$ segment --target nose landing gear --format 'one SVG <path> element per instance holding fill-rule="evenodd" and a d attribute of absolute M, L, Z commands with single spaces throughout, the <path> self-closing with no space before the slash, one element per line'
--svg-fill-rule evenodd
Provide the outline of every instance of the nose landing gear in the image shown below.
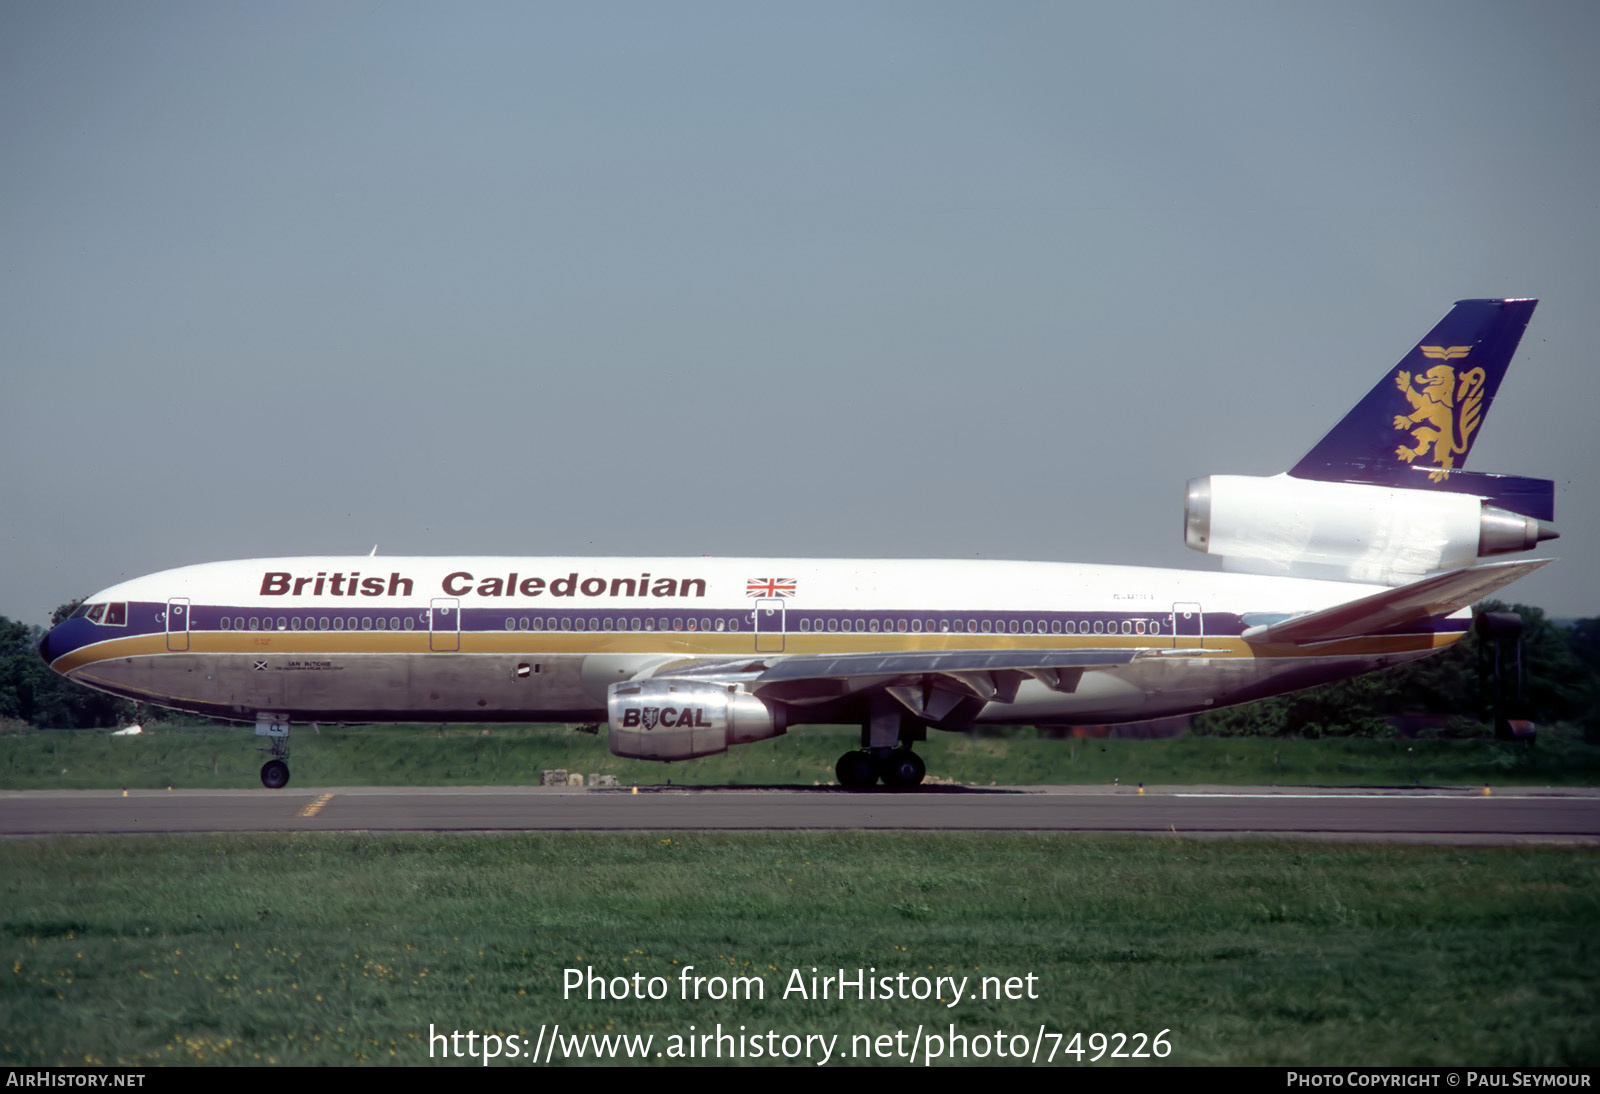
<path fill-rule="evenodd" d="M 289 721 L 286 715 L 264 714 L 257 715 L 256 734 L 268 738 L 268 746 L 263 750 L 271 757 L 261 768 L 260 777 L 264 787 L 274 790 L 281 789 L 288 784 L 290 775 L 287 763 L 289 755 Z"/>

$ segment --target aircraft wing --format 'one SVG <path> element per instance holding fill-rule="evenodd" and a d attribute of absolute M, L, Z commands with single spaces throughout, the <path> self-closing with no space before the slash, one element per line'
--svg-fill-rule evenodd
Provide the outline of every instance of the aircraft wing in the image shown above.
<path fill-rule="evenodd" d="M 1023 679 L 1034 678 L 1054 690 L 1072 692 L 1086 669 L 1125 665 L 1145 651 L 1133 647 L 1066 651 L 1046 649 L 913 651 L 909 652 L 815 655 L 768 655 L 745 659 L 664 666 L 652 674 L 656 678 L 716 679 L 742 682 L 750 692 L 767 699 L 800 703 L 825 701 L 882 686 L 921 713 L 929 709 L 929 695 L 938 691 L 953 700 L 960 697 L 1007 702 L 1012 701 Z M 914 691 L 921 699 L 910 699 Z"/>
<path fill-rule="evenodd" d="M 1555 560 L 1549 558 L 1489 563 L 1453 570 L 1326 609 L 1251 628 L 1241 636 L 1250 643 L 1314 643 L 1385 632 L 1455 612 Z"/>

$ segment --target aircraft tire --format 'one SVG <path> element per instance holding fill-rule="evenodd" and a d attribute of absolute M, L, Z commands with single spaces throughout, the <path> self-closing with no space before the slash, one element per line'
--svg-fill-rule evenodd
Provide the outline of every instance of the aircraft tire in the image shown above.
<path fill-rule="evenodd" d="M 260 775 L 263 785 L 269 789 L 280 789 L 288 784 L 290 775 L 289 768 L 283 761 L 275 759 L 269 761 L 263 765 Z"/>
<path fill-rule="evenodd" d="M 851 751 L 841 756 L 836 764 L 836 776 L 841 787 L 848 789 L 868 789 L 876 784 L 878 777 L 877 767 L 871 754 L 864 751 Z"/>
<path fill-rule="evenodd" d="M 921 784 L 926 772 L 925 763 L 921 757 L 909 748 L 896 748 L 885 757 L 880 768 L 880 774 L 886 787 L 893 789 L 911 789 Z"/>

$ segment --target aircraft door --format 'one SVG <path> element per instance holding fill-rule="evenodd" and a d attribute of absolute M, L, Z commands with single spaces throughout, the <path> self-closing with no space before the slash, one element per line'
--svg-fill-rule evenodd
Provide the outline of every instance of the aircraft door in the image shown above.
<path fill-rule="evenodd" d="M 1203 616 L 1200 603 L 1174 603 L 1172 617 L 1173 649 L 1198 649 L 1204 647 Z"/>
<path fill-rule="evenodd" d="M 754 613 L 755 647 L 756 652 L 783 652 L 785 642 L 785 600 L 781 598 L 757 599 Z"/>
<path fill-rule="evenodd" d="M 430 649 L 434 651 L 449 652 L 460 651 L 460 614 L 459 600 L 455 598 L 433 598 L 430 603 L 429 619 Z"/>
<path fill-rule="evenodd" d="M 189 630 L 190 600 L 186 598 L 168 598 L 165 615 L 167 646 L 169 651 L 183 652 L 189 650 Z"/>

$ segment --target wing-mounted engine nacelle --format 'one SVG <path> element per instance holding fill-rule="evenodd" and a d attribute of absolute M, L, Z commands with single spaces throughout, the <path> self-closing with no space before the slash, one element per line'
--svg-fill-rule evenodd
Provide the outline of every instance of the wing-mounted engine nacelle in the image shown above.
<path fill-rule="evenodd" d="M 1185 507 L 1185 539 L 1191 549 L 1223 557 L 1225 569 L 1400 585 L 1428 573 L 1472 565 L 1477 558 L 1529 550 L 1557 534 L 1542 521 L 1488 504 L 1483 498 L 1470 494 L 1304 479 L 1289 476 L 1259 477 L 1214 475 L 1189 481 Z"/>
<path fill-rule="evenodd" d="M 783 734 L 787 730 L 783 707 L 771 707 L 734 685 L 666 680 L 650 680 L 614 684 L 608 688 L 609 746 L 615 756 L 655 760 L 680 760 L 723 753 L 732 745 L 750 743 Z"/>

